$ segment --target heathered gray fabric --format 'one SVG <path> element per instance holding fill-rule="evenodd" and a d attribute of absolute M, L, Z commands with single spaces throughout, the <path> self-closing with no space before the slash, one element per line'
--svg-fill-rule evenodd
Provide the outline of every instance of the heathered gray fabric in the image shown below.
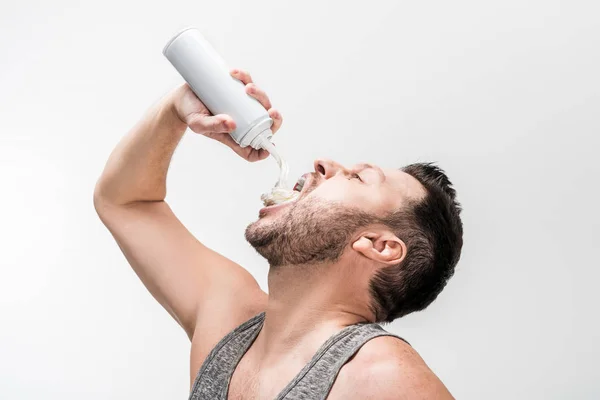
<path fill-rule="evenodd" d="M 394 336 L 402 340 L 399 336 L 389 333 L 377 324 L 368 324 L 364 323 L 348 326 L 329 338 L 320 348 L 311 360 L 279 394 L 274 400 L 322 400 L 326 399 L 341 368 L 368 340 L 380 336 Z M 189 400 L 226 400 L 229 387 L 229 382 L 238 363 L 257 337 L 263 325 L 265 314 L 261 313 L 241 325 L 225 336 L 215 347 L 208 356 L 198 373 L 190 394 Z"/>

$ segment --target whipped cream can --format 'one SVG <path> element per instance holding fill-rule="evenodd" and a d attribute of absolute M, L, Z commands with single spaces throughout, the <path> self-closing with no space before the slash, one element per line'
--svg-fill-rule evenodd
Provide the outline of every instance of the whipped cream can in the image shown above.
<path fill-rule="evenodd" d="M 212 114 L 226 114 L 232 117 L 236 124 L 236 129 L 230 133 L 234 140 L 242 147 L 251 146 L 256 149 L 264 148 L 263 143 L 270 140 L 272 136 L 271 126 L 273 122 L 265 108 L 255 99 L 246 93 L 244 84 L 230 75 L 230 70 L 223 59 L 203 36 L 199 30 L 194 28 L 187 28 L 175 35 L 166 45 L 163 50 L 164 55 L 176 69 L 189 85 L 193 91 L 209 110 Z"/>

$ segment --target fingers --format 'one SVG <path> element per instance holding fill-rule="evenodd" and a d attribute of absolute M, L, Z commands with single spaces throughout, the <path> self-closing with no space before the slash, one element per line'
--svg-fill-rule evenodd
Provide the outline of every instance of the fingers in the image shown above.
<path fill-rule="evenodd" d="M 267 109 L 270 116 L 273 120 L 273 124 L 271 128 L 272 132 L 276 133 L 282 125 L 283 120 L 280 112 L 272 107 L 272 104 L 267 94 L 254 83 L 250 75 L 247 71 L 239 69 L 231 69 L 231 75 L 246 85 L 246 93 L 258 100 L 265 109 Z M 259 160 L 267 157 L 269 153 L 260 151 L 256 156 Z"/>
<path fill-rule="evenodd" d="M 231 69 L 231 75 L 235 78 L 240 80 L 246 87 L 246 93 L 257 99 L 263 106 L 267 110 L 272 107 L 271 103 L 268 97 L 265 92 L 256 86 L 253 81 L 250 75 L 247 71 L 239 69 Z"/>
<path fill-rule="evenodd" d="M 283 120 L 282 116 L 279 111 L 273 108 L 270 108 L 268 112 L 273 121 L 273 126 L 272 124 L 271 130 L 274 134 L 278 131 L 282 124 Z"/>
<path fill-rule="evenodd" d="M 269 152 L 263 149 L 261 149 L 257 151 L 256 150 L 248 156 L 248 161 L 253 162 L 263 160 L 269 157 Z"/>
<path fill-rule="evenodd" d="M 244 83 L 244 85 L 248 85 L 249 83 L 253 83 L 252 79 L 250 75 L 247 71 L 239 69 L 234 69 L 230 71 L 231 75 L 235 78 L 238 79 Z"/>
<path fill-rule="evenodd" d="M 268 97 L 264 91 L 260 89 L 253 83 L 250 83 L 246 85 L 246 93 L 258 100 L 265 109 L 268 110 L 272 108 L 272 105 Z"/>
<path fill-rule="evenodd" d="M 250 75 L 247 71 L 240 69 L 231 69 L 231 74 L 234 78 L 238 79 L 246 85 L 245 89 L 248 94 L 258 100 L 264 108 L 268 110 L 269 114 L 274 122 L 271 129 L 273 133 L 277 132 L 283 122 L 281 114 L 276 110 L 272 108 L 272 104 L 267 94 L 254 83 Z"/>
<path fill-rule="evenodd" d="M 270 155 L 265 149 L 256 150 L 249 146 L 243 148 L 238 145 L 229 134 L 223 133 L 215 134 L 208 135 L 218 141 L 226 145 L 230 148 L 237 154 L 248 161 L 253 162 L 265 159 Z"/>
<path fill-rule="evenodd" d="M 212 116 L 201 114 L 192 114 L 186 122 L 192 131 L 200 134 L 217 133 L 228 133 L 234 130 L 236 125 L 234 121 L 230 116 L 222 114 Z"/>

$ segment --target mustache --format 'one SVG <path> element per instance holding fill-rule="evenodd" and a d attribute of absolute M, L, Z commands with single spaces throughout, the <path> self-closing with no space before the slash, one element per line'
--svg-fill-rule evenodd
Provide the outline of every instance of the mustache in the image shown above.
<path fill-rule="evenodd" d="M 313 172 L 309 174 L 311 178 L 310 181 L 310 185 L 305 190 L 306 195 L 316 189 L 320 183 L 321 175 L 315 172 Z"/>

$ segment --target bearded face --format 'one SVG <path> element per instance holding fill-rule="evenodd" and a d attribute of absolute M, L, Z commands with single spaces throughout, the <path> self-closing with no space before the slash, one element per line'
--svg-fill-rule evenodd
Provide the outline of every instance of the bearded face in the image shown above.
<path fill-rule="evenodd" d="M 280 210 L 278 214 L 269 219 L 260 219 L 247 227 L 245 235 L 247 240 L 269 263 L 272 268 L 286 265 L 313 264 L 325 262 L 334 262 L 340 257 L 348 244 L 353 233 L 362 226 L 366 226 L 372 219 L 368 214 L 360 210 L 337 203 L 310 196 L 293 203 Z"/>
<path fill-rule="evenodd" d="M 274 267 L 285 265 L 313 264 L 337 260 L 348 246 L 353 235 L 360 229 L 374 222 L 379 222 L 379 218 L 401 208 L 410 200 L 424 196 L 424 190 L 418 181 L 408 174 L 396 169 L 382 169 L 374 165 L 362 164 L 347 168 L 331 160 L 317 160 L 314 164 L 315 172 L 303 175 L 302 189 L 297 200 L 263 208 L 259 214 L 259 220 L 249 225 L 246 230 L 246 240 Z"/>

